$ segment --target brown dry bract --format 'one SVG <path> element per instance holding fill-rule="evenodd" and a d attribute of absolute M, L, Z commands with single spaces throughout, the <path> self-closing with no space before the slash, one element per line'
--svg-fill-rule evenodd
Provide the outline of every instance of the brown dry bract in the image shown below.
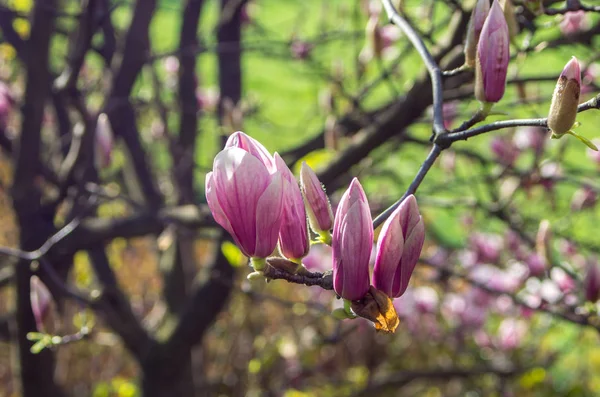
<path fill-rule="evenodd" d="M 359 316 L 367 319 L 373 322 L 377 331 L 380 331 L 388 333 L 394 333 L 399 324 L 399 320 L 391 299 L 384 293 L 371 286 L 367 294 L 362 300 L 352 303 L 352 310 Z"/>

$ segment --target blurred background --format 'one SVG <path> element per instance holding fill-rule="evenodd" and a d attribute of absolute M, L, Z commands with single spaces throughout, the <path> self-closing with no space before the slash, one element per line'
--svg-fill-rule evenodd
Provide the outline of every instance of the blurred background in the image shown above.
<path fill-rule="evenodd" d="M 280 281 L 247 280 L 247 260 L 220 230 L 205 207 L 204 178 L 229 134 L 240 129 L 281 154 L 296 175 L 303 160 L 317 171 L 335 206 L 352 177 L 358 176 L 367 193 L 374 217 L 403 195 L 431 148 L 431 85 L 422 59 L 399 28 L 390 25 L 379 0 L 303 0 L 0 0 L 0 245 L 21 251 L 2 250 L 0 265 L 0 396 L 430 396 L 597 396 L 600 392 L 599 300 L 600 292 L 598 200 L 600 157 L 571 136 L 552 141 L 545 128 L 520 127 L 495 131 L 456 143 L 442 153 L 416 194 L 426 227 L 426 244 L 406 294 L 393 302 L 402 322 L 395 334 L 378 334 L 366 319 L 336 321 L 329 313 L 341 304 L 334 292 Z M 506 18 L 513 27 L 506 94 L 485 122 L 547 117 L 552 91 L 565 64 L 575 55 L 582 64 L 581 103 L 599 95 L 600 6 L 595 1 L 513 0 Z M 464 38 L 474 1 L 404 0 L 392 2 L 420 37 L 444 71 L 462 66 Z M 463 71 L 444 77 L 444 122 L 451 131 L 472 117 L 481 105 L 473 98 L 473 72 Z M 31 308 L 33 274 L 47 286 L 52 296 L 41 327 Z M 594 109 L 579 114 L 577 132 L 590 139 L 599 138 L 600 113 Z M 311 271 L 331 270 L 331 251 L 316 244 L 304 262 Z M 100 131 L 99 113 L 107 113 L 111 132 Z M 77 227 L 58 239 L 51 237 L 69 225 Z M 47 249 L 26 257 L 22 251 L 34 251 L 50 240 Z"/>

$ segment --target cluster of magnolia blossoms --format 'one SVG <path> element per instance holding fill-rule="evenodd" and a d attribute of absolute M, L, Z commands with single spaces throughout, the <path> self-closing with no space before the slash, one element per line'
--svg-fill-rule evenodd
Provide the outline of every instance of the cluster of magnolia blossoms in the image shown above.
<path fill-rule="evenodd" d="M 498 0 L 494 0 L 490 8 L 490 0 L 477 0 L 472 12 L 465 43 L 465 67 L 475 68 L 475 96 L 483 105 L 482 111 L 484 115 L 488 114 L 493 104 L 501 100 L 505 92 L 507 71 L 510 57 L 510 37 L 516 33 L 516 26 L 514 22 L 514 11 L 510 0 L 503 0 L 504 10 Z M 593 150 L 598 150 L 592 142 L 576 133 L 571 129 L 576 125 L 575 121 L 577 113 L 581 86 L 581 76 L 580 67 L 577 59 L 573 57 L 566 65 L 558 80 L 552 99 L 548 120 L 548 127 L 552 132 L 552 138 L 559 138 L 566 134 L 573 135 Z"/>
<path fill-rule="evenodd" d="M 300 186 L 287 166 L 277 153 L 272 156 L 261 143 L 241 132 L 230 135 L 224 149 L 214 158 L 213 171 L 206 176 L 206 196 L 209 207 L 216 221 L 229 232 L 240 249 L 250 260 L 256 272 L 264 271 L 266 266 L 282 262 L 269 260 L 278 245 L 281 256 L 298 265 L 292 271 L 304 271 L 302 260 L 308 253 L 311 244 L 307 223 L 317 236 L 316 241 L 333 246 L 333 287 L 339 296 L 349 301 L 360 301 L 371 291 L 369 264 L 373 245 L 373 224 L 367 198 L 358 180 L 354 179 L 340 201 L 334 218 L 329 201 L 316 175 L 306 164 L 302 165 Z M 372 283 L 375 288 L 391 298 L 399 297 L 405 292 L 424 243 L 424 225 L 414 196 L 409 195 L 385 222 L 379 235 Z"/>

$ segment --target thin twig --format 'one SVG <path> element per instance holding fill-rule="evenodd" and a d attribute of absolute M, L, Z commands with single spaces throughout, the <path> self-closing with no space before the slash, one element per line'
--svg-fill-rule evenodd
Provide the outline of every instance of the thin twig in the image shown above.
<path fill-rule="evenodd" d="M 392 22 L 400 28 L 413 45 L 421 57 L 427 68 L 432 82 L 433 104 L 433 131 L 436 136 L 444 133 L 446 130 L 444 126 L 443 103 L 443 90 L 441 70 L 421 38 L 405 19 L 401 17 L 393 5 L 391 0 L 382 0 L 383 5 L 390 20 Z"/>

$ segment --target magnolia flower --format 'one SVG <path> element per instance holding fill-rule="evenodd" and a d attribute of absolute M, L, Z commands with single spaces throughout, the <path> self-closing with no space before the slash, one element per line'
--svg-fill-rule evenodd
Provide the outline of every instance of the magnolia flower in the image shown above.
<path fill-rule="evenodd" d="M 216 221 L 229 232 L 243 253 L 252 258 L 265 258 L 271 254 L 275 248 L 278 240 L 284 204 L 284 183 L 281 172 L 276 168 L 274 159 L 262 145 L 242 132 L 236 132 L 228 140 L 225 148 L 214 158 L 213 171 L 206 175 L 206 196 L 209 207 Z"/>
<path fill-rule="evenodd" d="M 373 230 L 371 214 L 366 196 L 358 179 L 354 178 L 349 187 L 342 197 L 337 209 L 333 229 L 332 245 L 333 267 L 333 280 L 335 292 L 344 299 L 353 300 L 359 300 L 365 296 L 369 289 L 369 260 L 373 243 Z"/>
<path fill-rule="evenodd" d="M 483 26 L 477 48 L 476 66 L 475 75 L 475 98 L 481 102 L 488 103 L 494 103 L 499 101 L 504 95 L 509 58 L 510 54 L 509 49 L 509 32 L 503 11 L 497 0 L 494 1 Z"/>
<path fill-rule="evenodd" d="M 418 260 L 424 243 L 425 232 L 424 225 L 415 197 L 410 194 L 384 223 L 377 244 L 377 253 L 373 275 L 373 286 L 393 298 L 399 297 L 406 291 L 410 278 Z"/>

